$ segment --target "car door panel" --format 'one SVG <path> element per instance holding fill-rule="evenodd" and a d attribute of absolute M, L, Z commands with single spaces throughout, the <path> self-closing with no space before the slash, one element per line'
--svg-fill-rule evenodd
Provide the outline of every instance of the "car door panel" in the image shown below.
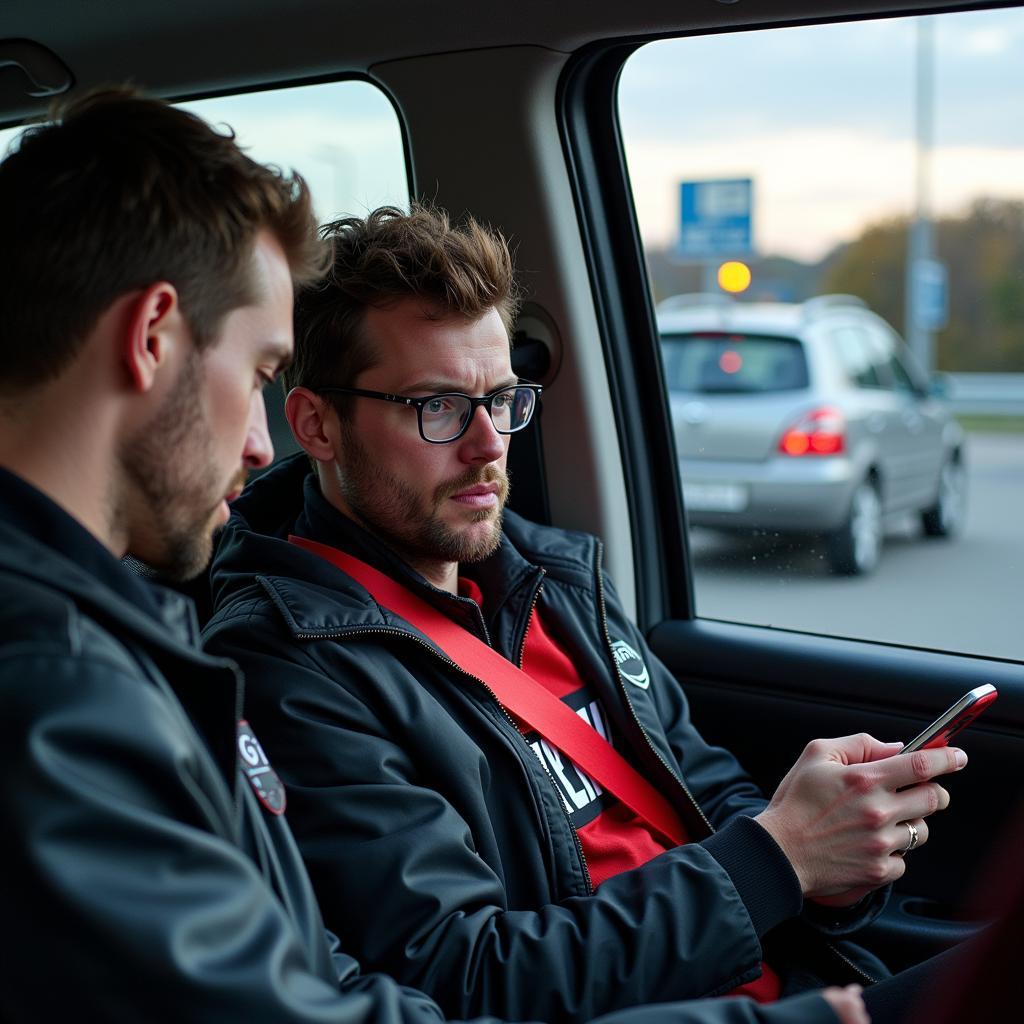
<path fill-rule="evenodd" d="M 943 781 L 951 795 L 951 807 L 931 820 L 931 841 L 914 853 L 886 911 L 865 937 L 892 967 L 906 966 L 949 946 L 971 934 L 983 914 L 974 906 L 989 854 L 1010 820 L 1023 811 L 1024 779 L 1013 767 L 1024 763 L 1024 665 L 696 619 L 663 623 L 650 632 L 651 647 L 682 683 L 690 700 L 694 721 L 708 740 L 730 748 L 767 793 L 771 792 L 810 739 L 867 731 L 883 741 L 909 739 L 968 690 L 985 681 L 997 685 L 1001 697 L 958 741 L 971 757 L 967 769 Z"/>

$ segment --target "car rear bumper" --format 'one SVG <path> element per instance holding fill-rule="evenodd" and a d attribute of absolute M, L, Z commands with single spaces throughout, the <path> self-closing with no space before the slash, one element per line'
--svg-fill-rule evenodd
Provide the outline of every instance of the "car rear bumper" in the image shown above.
<path fill-rule="evenodd" d="M 864 474 L 848 457 L 829 457 L 774 458 L 762 463 L 737 462 L 712 464 L 698 460 L 680 460 L 679 465 L 684 487 L 684 504 L 690 524 L 709 527 L 821 532 L 837 529 L 848 515 L 853 490 Z"/>

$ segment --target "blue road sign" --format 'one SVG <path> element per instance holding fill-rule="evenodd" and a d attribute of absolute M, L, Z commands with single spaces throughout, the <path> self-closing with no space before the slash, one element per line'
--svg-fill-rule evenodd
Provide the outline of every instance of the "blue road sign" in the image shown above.
<path fill-rule="evenodd" d="M 753 251 L 752 214 L 753 181 L 749 178 L 738 179 L 680 182 L 680 235 L 676 255 L 697 259 L 747 255 Z"/>
<path fill-rule="evenodd" d="M 946 268 L 941 262 L 930 259 L 916 259 L 913 265 L 912 283 L 913 291 L 913 314 L 917 327 L 929 331 L 942 330 L 948 323 L 948 285 Z"/>

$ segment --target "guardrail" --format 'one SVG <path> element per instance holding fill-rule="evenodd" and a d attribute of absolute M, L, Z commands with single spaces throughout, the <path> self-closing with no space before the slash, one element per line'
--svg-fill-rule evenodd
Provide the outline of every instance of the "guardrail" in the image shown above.
<path fill-rule="evenodd" d="M 945 399 L 955 413 L 970 415 L 1024 415 L 1024 373 L 942 373 L 947 391 Z"/>

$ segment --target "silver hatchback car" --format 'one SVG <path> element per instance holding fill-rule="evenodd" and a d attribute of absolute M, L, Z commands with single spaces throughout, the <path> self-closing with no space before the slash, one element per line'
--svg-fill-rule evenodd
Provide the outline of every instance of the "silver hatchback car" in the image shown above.
<path fill-rule="evenodd" d="M 964 432 L 929 387 L 925 376 L 895 331 L 854 296 L 824 295 L 799 304 L 737 302 L 723 295 L 682 295 L 665 300 L 656 310 L 686 508 L 690 524 L 721 529 L 811 534 L 824 537 L 831 570 L 844 575 L 869 573 L 879 562 L 886 518 L 898 513 L 919 512 L 925 536 L 955 536 L 964 521 L 966 495 Z"/>

